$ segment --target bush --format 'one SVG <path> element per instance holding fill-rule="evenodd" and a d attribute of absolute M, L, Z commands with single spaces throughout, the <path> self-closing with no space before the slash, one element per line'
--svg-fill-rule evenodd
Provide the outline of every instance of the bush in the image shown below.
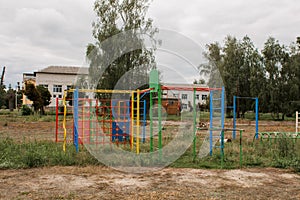
<path fill-rule="evenodd" d="M 22 115 L 25 116 L 33 114 L 32 113 L 32 111 L 30 107 L 26 105 L 23 105 L 21 109 Z"/>

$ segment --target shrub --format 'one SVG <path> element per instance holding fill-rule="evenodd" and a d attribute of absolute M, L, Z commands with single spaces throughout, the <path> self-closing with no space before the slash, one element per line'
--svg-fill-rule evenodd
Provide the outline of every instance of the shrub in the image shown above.
<path fill-rule="evenodd" d="M 25 116 L 33 114 L 32 113 L 32 111 L 30 107 L 26 105 L 23 105 L 21 109 L 22 115 Z"/>

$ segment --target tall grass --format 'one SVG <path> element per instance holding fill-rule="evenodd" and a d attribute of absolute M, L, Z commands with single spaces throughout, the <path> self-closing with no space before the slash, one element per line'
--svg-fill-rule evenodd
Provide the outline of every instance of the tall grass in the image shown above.
<path fill-rule="evenodd" d="M 9 169 L 28 168 L 50 166 L 75 166 L 98 165 L 102 165 L 98 161 L 83 148 L 81 148 L 79 153 L 76 153 L 75 149 L 72 144 L 68 144 L 66 153 L 62 149 L 62 144 L 48 141 L 36 141 L 32 142 L 26 141 L 20 142 L 16 142 L 9 138 L 0 141 L 0 169 Z M 257 141 L 251 142 L 250 140 L 243 145 L 243 167 L 266 167 L 289 168 L 293 169 L 297 172 L 300 172 L 300 140 L 296 141 L 282 138 L 272 143 L 267 141 L 263 142 Z M 219 149 L 215 149 L 212 156 L 207 156 L 200 159 L 199 158 L 193 159 L 193 152 L 191 146 L 180 158 L 170 165 L 171 167 L 190 168 L 221 168 L 221 158 Z M 234 141 L 231 143 L 225 143 L 225 155 L 223 165 L 223 169 L 230 169 L 239 168 L 239 141 Z"/>
<path fill-rule="evenodd" d="M 70 166 L 74 165 L 79 166 L 91 165 L 95 165 L 99 164 L 97 160 L 91 156 L 88 152 L 83 149 L 77 154 L 73 146 L 74 145 L 69 144 L 65 153 L 62 149 L 62 145 L 53 142 L 45 141 L 38 141 L 30 142 L 26 141 L 20 142 L 16 142 L 9 138 L 0 141 L 0 168 L 2 169 L 15 168 L 13 169 L 22 168 L 42 167 L 47 166 Z"/>

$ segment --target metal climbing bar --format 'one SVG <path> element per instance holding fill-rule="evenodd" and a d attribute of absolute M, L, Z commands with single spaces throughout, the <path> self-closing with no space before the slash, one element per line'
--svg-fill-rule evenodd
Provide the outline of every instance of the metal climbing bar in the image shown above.
<path fill-rule="evenodd" d="M 299 119 L 299 113 L 300 112 L 296 111 L 296 131 L 294 132 L 299 133 L 299 122 L 300 124 Z"/>
<path fill-rule="evenodd" d="M 66 121 L 67 108 L 66 101 L 67 92 L 65 91 L 64 90 L 63 100 L 64 114 L 63 123 L 64 135 L 63 139 L 64 137 L 63 142 L 63 150 L 65 153 L 66 149 L 66 145 L 67 141 L 66 142 L 67 136 Z"/>
<path fill-rule="evenodd" d="M 268 140 L 271 145 L 272 140 L 276 141 L 276 140 L 284 138 L 285 139 L 294 139 L 294 141 L 298 139 L 300 139 L 300 134 L 298 131 L 297 133 L 291 132 L 258 132 L 257 134 L 260 138 L 260 141 L 263 142 L 263 140 Z M 255 138 L 256 138 L 256 133 L 254 137 Z"/>
<path fill-rule="evenodd" d="M 220 152 L 222 157 L 223 152 L 224 144 L 224 138 L 222 138 L 222 133 L 224 128 L 225 114 L 225 89 L 223 86 L 221 90 L 211 90 L 210 93 L 210 124 L 209 129 L 210 127 L 209 134 L 209 139 L 210 155 L 212 155 L 212 149 L 218 147 L 219 147 L 221 152 Z M 215 146 L 213 141 L 215 137 L 216 138 L 223 140 L 222 142 L 221 140 L 220 146 Z M 219 117 L 215 117 L 214 115 L 215 111 L 219 111 L 220 112 L 220 116 Z M 214 95 L 217 93 L 215 92 L 221 92 L 220 96 L 216 98 L 214 98 Z M 221 132 L 217 131 L 218 133 L 218 135 L 214 135 L 213 132 L 221 128 Z M 215 126 L 214 123 L 217 118 L 219 123 L 218 126 Z M 219 104 L 214 103 L 219 100 Z"/>
<path fill-rule="evenodd" d="M 258 134 L 259 128 L 258 130 L 259 124 L 258 126 L 259 120 L 258 122 L 259 116 L 259 102 L 258 97 L 247 97 L 233 96 L 233 125 L 232 138 L 235 139 L 236 139 L 236 115 L 237 107 L 236 103 L 237 99 L 246 99 L 255 100 L 255 125 L 256 125 L 255 129 L 256 135 L 255 133 L 255 138 L 258 139 Z"/>

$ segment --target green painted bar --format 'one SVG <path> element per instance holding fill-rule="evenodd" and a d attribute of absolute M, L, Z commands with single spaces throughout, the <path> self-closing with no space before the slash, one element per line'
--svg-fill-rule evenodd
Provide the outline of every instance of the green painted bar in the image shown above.
<path fill-rule="evenodd" d="M 159 139 L 158 137 L 159 142 L 158 146 L 159 150 L 159 156 L 161 160 L 162 156 L 162 107 L 161 86 L 159 85 L 158 89 L 157 93 L 158 91 L 158 132 L 159 130 L 158 135 Z"/>
<path fill-rule="evenodd" d="M 149 109 L 150 124 L 150 152 L 153 152 L 153 93 L 154 92 L 150 91 L 150 109 L 149 107 L 150 111 Z"/>
<path fill-rule="evenodd" d="M 196 90 L 194 87 L 193 96 L 193 160 L 195 160 L 196 156 L 196 114 L 197 116 L 196 109 Z"/>
<path fill-rule="evenodd" d="M 224 162 L 224 130 L 222 130 L 221 133 L 220 149 L 221 153 L 220 151 L 221 155 L 221 168 L 223 168 Z"/>
<path fill-rule="evenodd" d="M 242 136 L 243 130 L 240 130 L 240 167 L 242 168 L 243 157 L 242 144 Z"/>

